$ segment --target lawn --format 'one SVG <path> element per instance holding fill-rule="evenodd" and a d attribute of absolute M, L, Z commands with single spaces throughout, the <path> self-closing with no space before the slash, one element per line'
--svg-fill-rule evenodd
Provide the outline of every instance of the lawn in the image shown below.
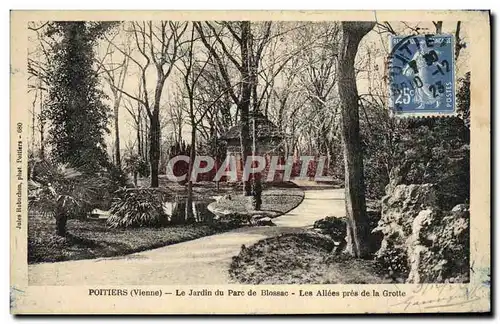
<path fill-rule="evenodd" d="M 28 223 L 28 263 L 50 262 L 118 256 L 165 246 L 227 231 L 246 224 L 232 224 L 216 222 L 176 225 L 160 228 L 146 228 L 114 229 L 108 228 L 105 222 L 101 220 L 86 220 L 70 219 L 67 225 L 68 237 L 60 237 L 55 234 L 55 221 L 53 217 L 30 213 Z M 302 190 L 292 184 L 280 184 L 279 187 L 273 186 L 264 187 L 262 213 L 268 212 L 275 216 L 280 215 L 297 206 L 303 199 L 304 194 Z M 248 198 L 241 195 L 241 185 L 235 184 L 222 184 L 218 191 L 214 184 L 197 184 L 194 189 L 194 199 L 203 199 L 209 197 L 229 195 L 235 198 L 231 200 L 230 207 L 242 212 L 246 209 L 241 203 Z M 182 196 L 186 190 L 184 186 L 174 186 L 170 184 L 162 189 L 172 191 L 172 196 Z"/>
<path fill-rule="evenodd" d="M 232 279 L 243 284 L 368 284 L 393 283 L 392 279 L 387 278 L 372 260 L 365 260 L 355 259 L 345 255 L 331 253 L 335 243 L 328 237 L 309 230 L 301 233 L 290 233 L 262 240 L 250 247 L 243 247 L 239 255 L 233 258 L 229 271 Z"/>
<path fill-rule="evenodd" d="M 211 204 L 210 205 L 210 209 L 216 214 L 259 214 L 259 215 L 272 218 L 277 217 L 286 213 L 300 204 L 304 198 L 304 191 L 300 188 L 290 183 L 289 184 L 283 183 L 278 186 L 277 185 L 264 187 L 262 194 L 262 204 L 260 212 L 253 210 L 250 201 L 251 197 L 246 197 L 239 193 L 237 194 L 231 194 L 231 197 L 225 197 Z"/>
<path fill-rule="evenodd" d="M 116 256 L 147 250 L 194 239 L 226 231 L 232 228 L 217 223 L 209 224 L 199 224 L 181 225 L 158 228 L 109 229 L 104 221 L 70 219 L 67 224 L 68 236 L 63 238 L 55 235 L 55 221 L 53 217 L 31 214 L 28 220 L 28 263 L 50 262 Z"/>

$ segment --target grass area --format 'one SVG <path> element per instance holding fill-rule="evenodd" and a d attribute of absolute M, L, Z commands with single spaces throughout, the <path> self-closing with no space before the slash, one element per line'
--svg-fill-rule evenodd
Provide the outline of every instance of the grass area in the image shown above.
<path fill-rule="evenodd" d="M 202 224 L 182 225 L 159 228 L 109 229 L 104 221 L 97 221 L 70 219 L 67 225 L 68 237 L 60 237 L 55 234 L 55 222 L 54 217 L 30 214 L 28 225 L 28 263 L 50 262 L 116 256 L 147 250 L 194 239 L 226 231 L 232 228 L 217 223 L 209 224 Z"/>
<path fill-rule="evenodd" d="M 222 224 L 218 222 L 210 223 L 201 223 L 186 225 L 176 225 L 160 228 L 150 228 L 112 229 L 107 227 L 105 221 L 69 219 L 67 226 L 68 234 L 66 238 L 55 235 L 55 221 L 53 217 L 30 213 L 28 224 L 28 263 L 50 262 L 118 256 L 160 247 L 219 233 L 235 228 L 237 225 Z M 272 212 L 274 216 L 280 215 L 297 206 L 303 199 L 304 194 L 302 190 L 293 185 L 281 185 L 287 188 L 265 187 L 263 194 L 263 204 L 261 213 Z M 210 197 L 217 195 L 231 194 L 234 198 L 232 207 L 237 209 L 244 210 L 241 204 L 245 197 L 240 194 L 241 186 L 235 185 L 221 185 L 220 189 L 216 190 L 215 185 L 195 186 L 195 200 Z M 176 186 L 162 187 L 166 190 L 170 190 L 180 197 L 184 191 L 184 186 Z"/>
<path fill-rule="evenodd" d="M 304 198 L 304 191 L 300 188 L 289 184 L 286 188 L 272 186 L 265 188 L 262 193 L 262 205 L 260 211 L 253 211 L 250 201 L 251 197 L 246 197 L 239 193 L 235 195 L 231 193 L 231 199 L 225 198 L 211 204 L 209 208 L 217 214 L 257 214 L 273 218 L 281 215 L 291 210 L 299 205 Z"/>
<path fill-rule="evenodd" d="M 376 266 L 374 261 L 355 259 L 345 255 L 331 253 L 334 243 L 330 238 L 312 231 L 305 231 L 300 233 L 290 233 L 262 240 L 250 247 L 243 247 L 239 255 L 233 258 L 229 271 L 233 280 L 245 284 L 369 284 L 390 283 L 393 281 L 384 277 Z"/>

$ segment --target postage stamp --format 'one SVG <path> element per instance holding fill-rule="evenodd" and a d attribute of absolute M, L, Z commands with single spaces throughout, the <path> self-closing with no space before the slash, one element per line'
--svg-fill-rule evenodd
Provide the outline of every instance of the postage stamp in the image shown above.
<path fill-rule="evenodd" d="M 490 122 L 489 11 L 286 12 L 226 11 L 11 11 L 11 256 L 10 307 L 13 314 L 286 314 L 490 312 Z M 425 116 L 434 118 L 392 118 Z"/>
<path fill-rule="evenodd" d="M 391 52 L 389 58 L 389 70 L 390 104 L 396 116 L 407 115 L 421 115 L 425 114 L 434 115 L 450 115 L 455 113 L 455 79 L 454 36 L 441 34 L 437 35 L 427 34 L 423 35 L 403 36 L 389 36 Z"/>

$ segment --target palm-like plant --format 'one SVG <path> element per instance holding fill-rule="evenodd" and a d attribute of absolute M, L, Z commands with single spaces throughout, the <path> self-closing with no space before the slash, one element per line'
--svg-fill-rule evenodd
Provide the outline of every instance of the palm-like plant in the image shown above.
<path fill-rule="evenodd" d="M 145 227 L 160 227 L 168 224 L 168 217 L 164 209 L 165 194 L 157 188 L 124 188 L 119 189 L 111 207 L 110 212 L 111 216 L 107 219 L 107 224 L 112 228 Z"/>
<path fill-rule="evenodd" d="M 96 196 L 100 188 L 102 181 L 94 177 L 90 177 L 65 164 L 51 164 L 47 162 L 43 162 L 38 165 L 36 172 L 32 176 L 29 182 L 29 204 L 30 208 L 44 214 L 49 214 L 54 216 L 56 220 L 56 234 L 62 236 L 66 236 L 66 226 L 69 216 L 84 213 L 90 211 L 92 198 Z"/>

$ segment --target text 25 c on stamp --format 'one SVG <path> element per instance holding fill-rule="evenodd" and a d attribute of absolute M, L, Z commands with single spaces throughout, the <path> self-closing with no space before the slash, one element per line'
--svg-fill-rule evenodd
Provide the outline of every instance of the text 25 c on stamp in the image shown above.
<path fill-rule="evenodd" d="M 388 64 L 388 72 L 390 105 L 396 115 L 435 115 L 446 115 L 455 113 L 455 69 L 453 39 L 452 35 L 414 35 L 410 36 L 390 36 L 390 54 Z"/>

